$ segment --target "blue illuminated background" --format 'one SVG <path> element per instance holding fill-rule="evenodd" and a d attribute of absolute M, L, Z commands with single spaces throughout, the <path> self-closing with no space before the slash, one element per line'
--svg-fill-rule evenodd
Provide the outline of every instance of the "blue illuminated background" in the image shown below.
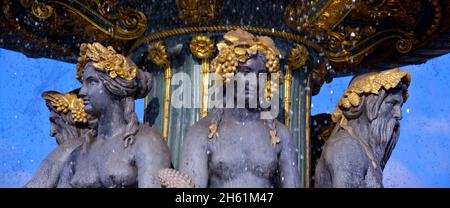
<path fill-rule="evenodd" d="M 75 80 L 75 65 L 48 59 L 38 59 L 28 58 L 21 53 L 0 49 L 0 90 L 1 94 L 0 105 L 0 187 L 21 187 L 30 179 L 43 159 L 56 145 L 55 139 L 49 136 L 50 125 L 48 119 L 49 113 L 40 95 L 43 91 L 50 90 L 65 92 L 78 88 L 80 84 Z M 404 67 L 403 70 L 408 70 L 412 76 L 412 83 L 410 87 L 410 96 L 403 108 L 403 119 L 401 123 L 401 137 L 384 172 L 384 183 L 386 187 L 450 187 L 450 92 L 449 88 L 450 72 L 450 56 L 443 56 L 422 65 Z M 336 79 L 331 83 L 323 86 L 321 92 L 312 99 L 312 114 L 325 113 L 331 113 L 347 86 L 350 77 Z M 136 104 L 136 111 L 141 122 L 143 111 L 143 101 L 139 100 Z"/>

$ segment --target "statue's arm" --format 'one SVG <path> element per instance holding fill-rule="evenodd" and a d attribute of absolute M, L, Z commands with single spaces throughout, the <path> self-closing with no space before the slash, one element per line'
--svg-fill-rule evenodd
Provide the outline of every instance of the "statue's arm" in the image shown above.
<path fill-rule="evenodd" d="M 37 170 L 35 174 L 30 181 L 25 184 L 23 188 L 52 188 L 56 186 L 59 177 L 59 173 L 61 173 L 56 169 L 62 170 L 62 168 L 57 168 L 62 164 L 57 164 L 57 161 L 53 161 L 47 158 L 53 153 L 50 153 L 50 155 L 42 161 Z"/>
<path fill-rule="evenodd" d="M 292 140 L 289 131 L 284 127 L 279 129 L 279 133 L 281 149 L 279 160 L 280 182 L 281 188 L 296 188 L 300 187 L 300 178 L 298 168 L 298 161 L 297 163 L 298 154 L 295 146 Z"/>
<path fill-rule="evenodd" d="M 207 147 L 208 137 L 207 139 L 208 132 L 203 129 L 200 125 L 195 125 L 190 128 L 187 134 L 184 139 L 182 149 L 180 165 L 180 171 L 185 174 L 191 177 L 194 183 L 196 188 L 206 188 L 208 185 L 208 160 Z"/>
<path fill-rule="evenodd" d="M 331 146 L 327 151 L 325 156 L 326 162 L 329 167 L 329 170 L 331 170 L 332 186 L 334 188 L 357 188 L 364 187 L 365 182 L 365 176 L 367 172 L 367 166 L 368 162 L 367 159 L 362 151 L 360 146 L 343 142 L 339 142 L 339 143 Z"/>
<path fill-rule="evenodd" d="M 82 143 L 73 143 L 71 144 L 62 144 L 49 154 L 41 163 L 32 179 L 23 187 L 28 188 L 52 188 L 56 187 L 60 176 L 65 164 L 69 158 L 73 150 Z"/>
<path fill-rule="evenodd" d="M 68 163 L 66 163 L 61 173 L 57 184 L 57 188 L 71 188 L 70 181 L 73 175 L 72 166 Z"/>
<path fill-rule="evenodd" d="M 134 144 L 136 148 L 135 159 L 138 175 L 138 188 L 160 188 L 161 186 L 158 176 L 160 169 L 170 168 L 170 156 L 168 148 L 162 137 L 157 134 L 151 133 L 151 138 L 147 137 L 142 137 L 137 139 L 136 143 Z"/>
<path fill-rule="evenodd" d="M 82 146 L 78 146 L 69 156 L 67 160 L 65 162 L 62 169 L 61 173 L 60 173 L 57 185 L 58 188 L 71 188 L 70 181 L 72 178 L 74 174 L 74 162 L 76 159 L 78 155 L 81 150 Z"/>

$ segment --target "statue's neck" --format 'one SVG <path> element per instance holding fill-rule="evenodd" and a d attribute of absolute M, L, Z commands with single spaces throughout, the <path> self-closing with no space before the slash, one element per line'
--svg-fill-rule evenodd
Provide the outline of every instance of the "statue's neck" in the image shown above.
<path fill-rule="evenodd" d="M 260 118 L 260 114 L 261 110 L 258 108 L 252 108 L 242 107 L 238 105 L 236 96 L 225 96 L 224 109 L 225 114 L 229 116 L 233 119 L 239 122 L 255 120 Z M 231 106 L 229 105 L 232 104 Z"/>
<path fill-rule="evenodd" d="M 260 112 L 252 109 L 242 108 L 232 108 L 228 109 L 225 109 L 225 114 L 232 118 L 233 119 L 239 122 L 250 121 L 256 120 L 260 118 Z"/>
<path fill-rule="evenodd" d="M 106 139 L 114 138 L 115 137 L 122 133 L 126 124 L 126 122 L 124 118 L 124 106 L 121 105 L 120 101 L 116 101 L 118 102 L 114 102 L 99 116 L 98 120 L 98 124 L 97 131 L 98 135 Z"/>

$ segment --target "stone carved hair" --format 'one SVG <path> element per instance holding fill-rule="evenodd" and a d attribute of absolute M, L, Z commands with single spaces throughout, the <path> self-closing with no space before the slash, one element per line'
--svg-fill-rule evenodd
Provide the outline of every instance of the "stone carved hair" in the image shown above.
<path fill-rule="evenodd" d="M 100 72 L 99 77 L 102 82 L 106 88 L 112 95 L 121 100 L 122 104 L 125 108 L 124 109 L 124 116 L 126 123 L 127 121 L 126 128 L 124 139 L 127 146 L 134 142 L 134 137 L 138 131 L 138 121 L 137 117 L 135 113 L 134 104 L 135 99 L 143 98 L 147 95 L 151 88 L 151 77 L 149 73 L 138 70 L 136 78 L 132 80 L 126 80 L 121 78 L 111 79 L 106 73 Z"/>
<path fill-rule="evenodd" d="M 124 107 L 124 114 L 123 116 L 126 122 L 125 134 L 124 139 L 126 148 L 134 142 L 134 138 L 138 131 L 138 120 L 135 113 L 134 104 L 135 99 L 144 98 L 151 89 L 152 78 L 150 73 L 138 69 L 133 61 L 118 54 L 110 47 L 107 48 L 97 43 L 82 45 L 81 56 L 78 62 L 78 71 L 77 78 L 80 78 L 84 70 L 85 65 L 92 63 L 98 74 L 101 81 L 112 96 L 121 101 L 121 102 Z"/>

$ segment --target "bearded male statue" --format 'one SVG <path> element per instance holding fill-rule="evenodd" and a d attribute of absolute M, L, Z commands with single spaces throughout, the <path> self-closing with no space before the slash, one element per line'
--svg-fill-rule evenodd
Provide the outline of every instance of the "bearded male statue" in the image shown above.
<path fill-rule="evenodd" d="M 55 137 L 58 145 L 42 162 L 31 180 L 24 185 L 25 188 L 56 188 L 60 175 L 65 163 L 67 162 L 72 151 L 82 144 L 86 138 L 90 137 L 93 133 L 93 128 L 96 123 L 96 119 L 84 111 L 83 99 L 78 98 L 79 89 L 77 89 L 68 93 L 64 94 L 54 91 L 45 91 L 42 95 L 50 112 L 50 136 Z"/>
<path fill-rule="evenodd" d="M 383 170 L 398 140 L 400 131 L 399 122 L 402 117 L 401 109 L 408 96 L 408 89 L 411 79 L 408 72 L 396 69 L 380 73 L 372 73 L 356 76 L 351 82 L 344 95 L 340 100 L 332 116 L 335 127 L 330 137 L 326 142 L 321 156 L 315 170 L 315 187 L 322 188 L 332 187 L 361 188 L 382 188 Z"/>

